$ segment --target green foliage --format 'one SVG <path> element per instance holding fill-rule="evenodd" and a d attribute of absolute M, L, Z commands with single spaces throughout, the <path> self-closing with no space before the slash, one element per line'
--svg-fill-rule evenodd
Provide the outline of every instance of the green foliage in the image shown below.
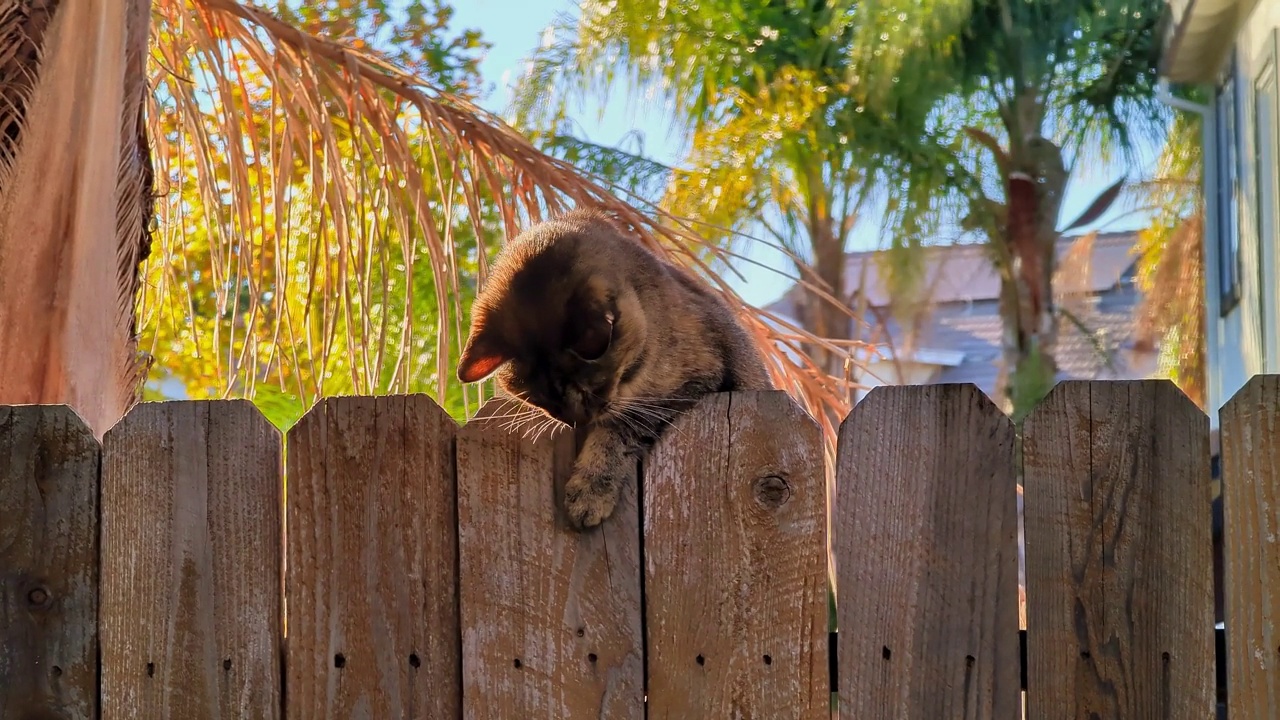
<path fill-rule="evenodd" d="M 179 383 L 191 398 L 248 397 L 279 427 L 288 428 L 320 396 L 358 393 L 429 392 L 457 419 L 478 400 L 475 391 L 464 392 L 451 373 L 458 343 L 439 342 L 463 334 L 481 260 L 491 260 L 498 246 L 500 222 L 487 185 L 475 183 L 467 168 L 440 156 L 440 144 L 420 114 L 404 110 L 396 119 L 405 129 L 405 146 L 397 147 L 366 118 L 345 111 L 353 99 L 322 91 L 319 105 L 281 91 L 281 75 L 250 43 L 205 44 L 193 39 L 191 16 L 171 14 L 172 6 L 159 6 L 153 33 L 153 74 L 157 79 L 151 117 L 160 195 L 157 244 L 143 270 L 145 287 L 139 301 L 140 345 L 155 358 L 144 395 L 156 399 L 163 381 Z M 484 47 L 474 30 L 452 35 L 446 28 L 453 10 L 438 1 L 399 3 L 345 0 L 316 4 L 291 3 L 280 8 L 284 16 L 309 31 L 380 52 L 443 91 L 465 94 L 479 88 L 478 61 Z M 402 182 L 387 195 L 388 152 L 418 166 L 428 186 L 420 192 Z M 319 129 L 301 125 L 322 118 Z"/>
<path fill-rule="evenodd" d="M 898 312 L 924 311 L 920 248 L 943 234 L 991 239 L 991 261 L 1014 283 L 1005 235 L 1004 180 L 1012 169 L 1037 169 L 1052 230 L 1070 172 L 1120 151 L 1133 164 L 1139 139 L 1161 138 L 1170 115 L 1153 97 L 1165 18 L 1164 0 L 861 0 L 667 3 L 661 0 L 583 0 L 576 17 L 561 16 L 548 32 L 549 41 L 534 57 L 515 104 L 518 124 L 535 129 L 559 128 L 572 102 L 587 95 L 606 97 L 624 80 L 638 97 L 670 99 L 676 110 L 673 122 L 690 140 L 688 153 L 677 166 L 661 204 L 676 215 L 691 217 L 711 240 L 731 245 L 741 233 L 761 230 L 830 282 L 831 247 L 843 248 L 872 195 L 884 203 L 883 229 L 891 251 L 887 256 Z M 1029 376 L 1018 394 L 1036 391 L 1043 383 Z M 1027 358 L 1025 371 L 1036 377 L 1037 359 Z"/>

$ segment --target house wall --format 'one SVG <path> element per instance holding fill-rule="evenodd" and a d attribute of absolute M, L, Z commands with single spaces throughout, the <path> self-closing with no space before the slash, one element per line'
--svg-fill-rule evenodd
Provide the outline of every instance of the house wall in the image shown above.
<path fill-rule="evenodd" d="M 1218 409 L 1255 374 L 1280 372 L 1280 307 L 1277 303 L 1278 289 L 1277 245 L 1280 241 L 1280 226 L 1277 222 L 1277 163 L 1280 158 L 1280 101 L 1280 86 L 1276 82 L 1276 32 L 1280 22 L 1280 2 L 1258 3 L 1239 33 L 1233 55 L 1234 65 L 1229 64 L 1215 96 L 1214 111 L 1205 126 L 1206 136 L 1206 181 L 1209 251 L 1206 255 L 1209 359 L 1209 407 Z M 1224 241 L 1231 229 L 1224 221 L 1226 212 L 1235 214 L 1239 246 L 1239 302 L 1232 308 L 1223 302 L 1222 264 L 1231 260 Z M 1237 181 L 1234 187 L 1234 207 L 1222 205 L 1220 190 L 1228 185 L 1226 170 L 1228 156 L 1221 137 L 1227 133 L 1236 154 Z M 1223 128 L 1224 114 L 1231 109 L 1222 90 L 1229 85 L 1235 113 L 1234 132 Z M 1217 426 L 1216 413 L 1211 413 L 1213 426 Z"/>

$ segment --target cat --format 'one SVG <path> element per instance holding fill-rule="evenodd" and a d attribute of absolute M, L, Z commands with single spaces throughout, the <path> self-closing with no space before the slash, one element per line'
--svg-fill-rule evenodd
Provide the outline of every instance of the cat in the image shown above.
<path fill-rule="evenodd" d="M 473 305 L 469 335 L 458 364 L 458 379 L 468 384 L 496 375 L 497 384 L 513 398 L 568 426 L 585 427 L 585 437 L 564 491 L 564 508 L 572 528 L 582 531 L 599 525 L 613 513 L 622 486 L 636 465 L 676 416 L 710 393 L 773 389 L 762 355 L 723 299 L 688 272 L 660 259 L 602 211 L 577 208 L 527 229 L 503 248 Z"/>

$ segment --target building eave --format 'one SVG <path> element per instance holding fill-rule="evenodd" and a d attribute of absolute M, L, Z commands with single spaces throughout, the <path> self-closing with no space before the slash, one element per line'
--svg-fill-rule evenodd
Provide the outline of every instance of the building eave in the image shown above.
<path fill-rule="evenodd" d="M 1228 58 L 1242 24 L 1257 4 L 1258 0 L 1170 0 L 1171 21 L 1160 71 L 1162 76 L 1173 82 L 1191 84 L 1209 84 L 1216 80 Z"/>

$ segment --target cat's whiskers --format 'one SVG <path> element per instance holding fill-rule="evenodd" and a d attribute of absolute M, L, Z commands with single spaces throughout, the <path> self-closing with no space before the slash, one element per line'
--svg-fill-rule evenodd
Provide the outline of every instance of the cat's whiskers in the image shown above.
<path fill-rule="evenodd" d="M 486 416 L 480 420 L 485 423 L 491 423 L 506 420 L 499 426 L 506 431 L 513 431 L 517 429 L 522 425 L 538 416 L 541 413 L 536 409 L 531 408 L 517 412 L 504 414 Z"/>
<path fill-rule="evenodd" d="M 526 427 L 539 417 L 539 413 L 534 412 L 524 416 L 510 420 L 504 425 L 504 429 L 510 433 L 515 433 Z"/>
<path fill-rule="evenodd" d="M 673 427 L 679 435 L 683 436 L 683 431 L 673 423 L 681 414 L 667 406 L 648 403 L 636 398 L 616 398 L 611 405 L 611 414 L 626 423 L 634 430 L 640 430 L 638 424 L 643 423 L 648 434 L 658 434 L 663 427 Z"/>
<path fill-rule="evenodd" d="M 550 429 L 553 434 L 557 425 L 564 425 L 559 420 L 548 416 L 543 422 L 536 426 L 536 430 L 532 440 L 535 445 L 542 435 Z"/>
<path fill-rule="evenodd" d="M 633 415 L 624 410 L 619 412 L 615 417 L 620 420 L 625 426 L 639 434 L 658 435 L 660 428 L 655 426 L 647 419 L 639 416 Z"/>

